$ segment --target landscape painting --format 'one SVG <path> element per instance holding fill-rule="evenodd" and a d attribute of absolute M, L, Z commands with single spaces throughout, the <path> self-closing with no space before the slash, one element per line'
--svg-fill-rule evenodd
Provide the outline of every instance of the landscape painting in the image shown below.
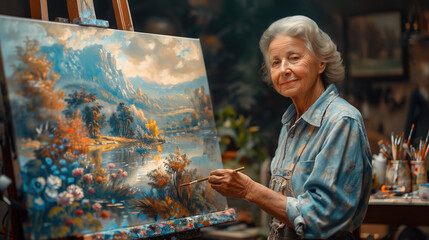
<path fill-rule="evenodd" d="M 22 225 L 27 239 L 50 239 L 113 231 L 119 232 L 124 240 L 137 232 L 132 226 L 150 226 L 137 236 L 144 237 L 159 234 L 167 233 L 184 219 L 198 215 L 203 227 L 222 219 L 222 215 L 212 213 L 226 211 L 226 199 L 213 190 L 206 181 L 183 187 L 178 186 L 208 175 L 210 171 L 222 166 L 209 90 L 200 43 L 198 39 L 193 39 L 113 30 L 10 17 L 0 16 L 0 36 L 1 62 L 4 72 L 0 78 L 4 101 L 9 109 L 10 128 L 18 163 L 14 169 L 18 194 L 24 201 L 26 212 Z M 170 230 L 166 224 L 158 224 L 156 229 L 149 224 L 170 221 Z M 183 226 L 197 227 L 184 220 Z"/>

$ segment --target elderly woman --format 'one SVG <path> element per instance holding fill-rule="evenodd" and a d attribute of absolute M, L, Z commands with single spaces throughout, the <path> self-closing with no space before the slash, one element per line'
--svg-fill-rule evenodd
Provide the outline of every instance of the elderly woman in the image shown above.
<path fill-rule="evenodd" d="M 276 152 L 271 164 L 272 177 L 268 188 L 254 181 L 244 174 L 231 170 L 216 169 L 210 173 L 209 182 L 213 188 L 226 197 L 243 198 L 255 204 L 272 216 L 269 239 L 353 239 L 352 231 L 359 227 L 365 215 L 370 192 L 371 170 L 371 155 L 362 118 L 358 110 L 341 98 L 334 83 L 344 79 L 344 69 L 340 55 L 330 37 L 319 28 L 315 22 L 305 16 L 294 16 L 281 19 L 273 23 L 263 34 L 260 41 L 260 48 L 264 57 L 264 67 L 267 80 L 272 83 L 276 91 L 283 96 L 291 98 L 293 103 L 286 111 L 281 119 L 282 127 Z"/>

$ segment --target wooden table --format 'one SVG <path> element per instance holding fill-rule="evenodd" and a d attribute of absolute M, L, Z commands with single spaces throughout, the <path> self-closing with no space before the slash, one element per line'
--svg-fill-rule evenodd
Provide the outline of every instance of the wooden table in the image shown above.
<path fill-rule="evenodd" d="M 366 216 L 363 223 L 370 224 L 384 224 L 389 225 L 389 230 L 388 235 L 393 239 L 400 225 L 413 226 L 429 226 L 429 201 L 424 201 L 417 198 L 405 198 L 393 197 L 395 198 L 379 199 L 370 199 Z"/>
<path fill-rule="evenodd" d="M 396 198 L 380 199 L 370 199 L 364 223 L 396 225 L 397 226 L 401 225 L 424 226 L 429 226 L 429 201 L 421 200 L 417 198 L 402 198 L 394 197 Z"/>

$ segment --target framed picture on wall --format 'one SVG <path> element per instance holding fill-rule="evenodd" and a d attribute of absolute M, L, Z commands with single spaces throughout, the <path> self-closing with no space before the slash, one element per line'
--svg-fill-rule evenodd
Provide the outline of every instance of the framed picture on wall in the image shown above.
<path fill-rule="evenodd" d="M 351 16 L 347 22 L 347 52 L 349 77 L 353 79 L 384 80 L 403 80 L 407 79 L 408 72 L 406 51 L 405 49 L 406 45 L 401 42 L 402 28 L 402 23 L 401 14 L 398 10 L 393 12 L 387 12 L 357 15 Z"/>

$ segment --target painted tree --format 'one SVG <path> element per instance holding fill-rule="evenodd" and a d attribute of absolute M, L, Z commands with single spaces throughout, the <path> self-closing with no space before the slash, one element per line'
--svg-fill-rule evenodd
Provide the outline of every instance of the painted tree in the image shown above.
<path fill-rule="evenodd" d="M 102 124 L 105 120 L 105 116 L 100 114 L 101 110 L 103 107 L 97 103 L 94 106 L 90 107 L 85 107 L 84 114 L 84 121 L 85 121 L 88 132 L 91 138 L 95 138 L 99 136 L 100 136 L 100 130 L 102 126 Z"/>
<path fill-rule="evenodd" d="M 151 120 L 145 125 L 149 132 L 151 136 L 158 137 L 159 133 L 158 126 L 156 125 L 156 121 L 152 119 L 153 120 Z"/>
<path fill-rule="evenodd" d="M 80 92 L 78 92 L 74 89 L 73 88 L 72 93 L 68 94 L 66 99 L 64 100 L 67 104 L 66 108 L 63 112 L 67 118 L 71 118 L 77 111 L 79 109 L 82 111 L 81 107 L 87 104 L 88 103 L 93 103 L 95 102 L 97 98 L 95 94 L 89 93 L 86 92 L 86 87 L 81 86 Z"/>
<path fill-rule="evenodd" d="M 47 54 L 41 54 L 39 44 L 36 40 L 27 40 L 25 48 L 17 46 L 17 57 L 20 62 L 19 66 L 14 66 L 14 74 L 13 72 L 15 87 L 14 85 L 15 93 L 20 96 L 20 100 L 18 104 L 21 111 L 16 111 L 18 115 L 14 117 L 19 121 L 21 134 L 25 136 L 31 136 L 35 134 L 36 126 L 42 123 L 51 122 L 55 122 L 55 118 L 64 107 L 64 91 L 58 89 L 54 91 L 54 87 L 60 76 L 52 68 L 53 64 L 46 58 Z"/>
<path fill-rule="evenodd" d="M 110 117 L 108 121 L 110 126 L 112 129 L 111 133 L 114 135 L 119 136 L 120 136 L 121 123 L 117 114 L 115 113 L 113 113 Z"/>
<path fill-rule="evenodd" d="M 134 118 L 131 114 L 129 107 L 127 107 L 124 103 L 120 103 L 117 108 L 118 118 L 121 124 L 120 132 L 120 136 L 124 136 L 129 137 L 133 136 L 133 130 L 131 127 L 132 122 L 133 124 Z"/>

